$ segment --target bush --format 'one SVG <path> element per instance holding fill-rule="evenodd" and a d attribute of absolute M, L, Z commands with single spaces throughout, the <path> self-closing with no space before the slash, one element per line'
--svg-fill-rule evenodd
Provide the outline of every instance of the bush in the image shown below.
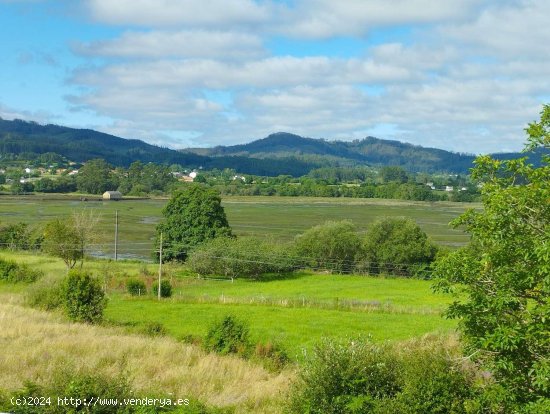
<path fill-rule="evenodd" d="M 326 269 L 334 272 L 341 273 L 348 272 L 352 270 L 354 266 L 354 260 L 361 246 L 360 239 L 356 232 L 355 227 L 351 221 L 346 220 L 338 222 L 328 221 L 321 225 L 315 226 L 296 238 L 295 247 L 297 256 L 303 258 L 303 265 L 317 269 Z"/>
<path fill-rule="evenodd" d="M 476 385 L 481 380 L 475 376 L 473 370 L 461 367 L 445 349 L 434 346 L 423 348 L 418 346 L 407 349 L 403 352 L 388 345 L 376 345 L 369 342 L 357 341 L 345 343 L 328 340 L 316 347 L 313 357 L 306 361 L 297 381 L 293 384 L 287 406 L 287 411 L 291 413 L 321 413 L 348 414 L 357 413 L 390 414 L 396 413 L 405 414 L 432 413 L 436 414 L 497 413 L 502 408 L 501 404 L 493 411 L 488 403 L 476 404 L 483 390 Z"/>
<path fill-rule="evenodd" d="M 229 315 L 219 321 L 214 323 L 209 329 L 204 341 L 204 346 L 206 350 L 216 352 L 222 354 L 227 354 L 234 353 L 242 355 L 246 354 L 249 346 L 249 330 L 247 325 L 233 316 Z"/>
<path fill-rule="evenodd" d="M 100 323 L 103 317 L 103 312 L 106 305 L 106 299 L 99 281 L 86 272 L 71 270 L 64 282 L 63 289 L 64 307 L 70 319 L 74 321 L 92 323 Z"/>
<path fill-rule="evenodd" d="M 313 357 L 307 361 L 299 376 L 299 380 L 293 386 L 288 408 L 291 413 L 347 414 L 345 413 L 371 412 L 376 400 L 390 398 L 394 396 L 400 391 L 399 378 L 400 367 L 396 359 L 387 346 L 373 344 L 369 342 L 357 341 L 345 343 L 326 340 L 315 348 Z"/>
<path fill-rule="evenodd" d="M 144 295 L 147 293 L 146 288 L 146 286 L 144 282 L 138 279 L 130 279 L 126 282 L 126 286 L 128 293 L 129 293 L 133 296 L 139 296 Z"/>
<path fill-rule="evenodd" d="M 44 275 L 39 271 L 30 269 L 30 267 L 24 264 L 18 264 L 12 261 L 7 261 L 0 258 L 0 280 L 3 280 L 7 282 L 14 283 L 22 282 L 26 283 L 30 283 L 34 282 Z"/>
<path fill-rule="evenodd" d="M 167 332 L 165 327 L 159 322 L 147 322 L 141 330 L 144 334 L 155 337 L 156 336 L 162 336 L 166 335 Z"/>
<path fill-rule="evenodd" d="M 357 257 L 359 271 L 371 273 L 387 273 L 408 276 L 416 275 L 423 278 L 427 275 L 426 268 L 435 258 L 438 249 L 431 241 L 426 234 L 413 220 L 406 218 L 384 218 L 373 223 L 368 229 L 361 250 Z"/>
<path fill-rule="evenodd" d="M 251 237 L 234 238 L 220 237 L 207 242 L 193 250 L 188 259 L 187 264 L 192 271 L 202 276 L 207 275 L 225 276 L 232 279 L 242 277 L 257 279 L 263 274 L 272 273 L 284 273 L 293 271 L 296 267 L 283 246 L 260 239 Z"/>
<path fill-rule="evenodd" d="M 160 294 L 162 298 L 168 298 L 172 296 L 172 287 L 169 281 L 167 280 L 163 280 L 162 279 L 161 284 Z M 155 296 L 158 296 L 158 282 L 156 282 L 153 286 L 153 292 Z"/>
<path fill-rule="evenodd" d="M 258 358 L 266 368 L 272 371 L 279 372 L 291 361 L 287 353 L 279 344 L 269 341 L 265 343 L 257 343 L 254 350 L 254 358 Z"/>

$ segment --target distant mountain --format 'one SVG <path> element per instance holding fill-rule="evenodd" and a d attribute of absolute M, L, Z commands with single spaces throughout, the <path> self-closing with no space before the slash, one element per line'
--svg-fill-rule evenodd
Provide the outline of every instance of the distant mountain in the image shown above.
<path fill-rule="evenodd" d="M 306 162 L 314 161 L 318 164 L 347 166 L 360 165 L 382 166 L 387 165 L 400 166 L 410 171 L 465 173 L 471 168 L 476 155 L 451 152 L 440 149 L 423 147 L 392 140 L 385 140 L 372 137 L 347 142 L 343 141 L 328 141 L 321 139 L 306 138 L 288 133 L 280 132 L 247 144 L 206 148 L 187 149 L 186 152 L 216 157 L 235 155 L 258 158 L 285 158 L 291 156 Z M 514 158 L 525 155 L 518 153 L 508 153 L 506 154 L 493 154 L 496 158 L 503 159 Z M 532 157 L 535 163 L 540 162 L 540 153 Z"/>
<path fill-rule="evenodd" d="M 127 166 L 134 161 L 151 162 L 162 164 L 178 164 L 190 168 L 203 167 L 207 169 L 218 168 L 231 168 L 243 173 L 249 174 L 274 176 L 282 174 L 288 174 L 296 176 L 305 175 L 313 168 L 320 166 L 319 164 L 301 161 L 293 157 L 272 159 L 262 159 L 232 155 L 214 158 L 193 153 L 178 151 L 149 144 L 137 139 L 125 139 L 108 134 L 88 129 L 78 129 L 55 125 L 42 125 L 37 123 L 20 120 L 4 120 L 0 118 L 0 154 L 10 153 L 15 154 L 28 153 L 29 156 L 49 152 L 53 152 L 64 156 L 72 161 L 81 162 L 96 158 L 102 158 L 111 164 L 117 166 Z"/>
<path fill-rule="evenodd" d="M 30 155 L 54 152 L 76 162 L 83 162 L 95 158 L 102 158 L 116 166 L 127 166 L 135 160 L 165 164 L 180 164 L 189 168 L 221 169 L 230 168 L 242 173 L 267 176 L 286 175 L 301 176 L 316 168 L 327 166 L 348 166 L 369 165 L 373 166 L 396 165 L 411 171 L 466 173 L 472 165 L 475 155 L 457 153 L 371 137 L 349 142 L 307 138 L 282 132 L 246 144 L 208 148 L 191 148 L 179 151 L 152 145 L 136 139 L 125 139 L 88 129 L 77 129 L 55 125 L 45 125 L 19 120 L 8 121 L 0 118 L 0 154 L 10 153 L 17 154 L 26 153 Z M 496 154 L 497 158 L 505 159 L 519 157 L 518 153 Z M 535 163 L 540 162 L 540 153 L 532 157 Z"/>

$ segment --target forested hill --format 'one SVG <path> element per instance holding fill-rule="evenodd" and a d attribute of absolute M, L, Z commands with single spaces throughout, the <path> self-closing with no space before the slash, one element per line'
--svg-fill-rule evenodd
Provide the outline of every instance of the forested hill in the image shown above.
<path fill-rule="evenodd" d="M 51 152 L 62 155 L 71 161 L 82 162 L 96 158 L 102 158 L 114 166 L 129 166 L 133 161 L 152 162 L 162 164 L 179 164 L 188 168 L 232 168 L 242 173 L 271 176 L 286 174 L 297 176 L 306 175 L 311 169 L 321 166 L 317 163 L 305 162 L 294 158 L 262 159 L 238 156 L 210 157 L 168 149 L 149 144 L 137 139 L 125 139 L 88 129 L 77 129 L 55 125 L 41 125 L 37 123 L 18 120 L 9 121 L 0 118 L 0 154 L 23 154 L 29 159 L 36 155 Z"/>
<path fill-rule="evenodd" d="M 96 158 L 102 158 L 116 166 L 127 166 L 135 160 L 165 164 L 178 164 L 190 168 L 220 169 L 231 168 L 241 173 L 270 176 L 285 175 L 301 176 L 316 168 L 330 166 L 387 165 L 400 166 L 411 171 L 466 173 L 472 165 L 473 155 L 454 153 L 439 149 L 422 147 L 396 141 L 383 140 L 372 137 L 348 142 L 307 138 L 287 133 L 277 133 L 256 141 L 241 145 L 189 149 L 177 151 L 152 145 L 136 139 L 125 139 L 88 129 L 77 129 L 55 125 L 45 125 L 19 120 L 8 121 L 0 118 L 0 154 L 38 154 L 53 152 L 64 156 L 72 161 L 81 162 Z M 518 153 L 496 155 L 500 158 L 518 157 Z M 540 154 L 532 160 L 540 159 Z"/>
<path fill-rule="evenodd" d="M 193 154 L 184 154 L 177 151 L 148 144 L 140 140 L 119 138 L 115 136 L 88 129 L 77 129 L 55 125 L 41 125 L 37 123 L 18 120 L 11 121 L 0 119 L 0 154 L 11 153 L 15 154 L 28 153 L 40 153 L 53 152 L 64 156 L 72 161 L 81 162 L 96 158 L 102 158 L 114 165 L 126 166 L 137 160 L 144 162 L 191 164 L 196 165 L 209 160 L 209 158 Z"/>
<path fill-rule="evenodd" d="M 319 162 L 337 163 L 341 165 L 397 165 L 411 171 L 432 171 L 467 172 L 471 167 L 475 156 L 468 154 L 461 154 L 433 148 L 426 148 L 396 141 L 384 140 L 372 137 L 348 142 L 342 141 L 328 141 L 320 139 L 305 138 L 297 135 L 280 132 L 247 144 L 224 147 L 220 146 L 212 148 L 194 149 L 187 150 L 193 153 L 215 157 L 219 156 L 236 155 L 263 158 L 272 158 L 293 156 L 307 160 L 315 160 Z"/>

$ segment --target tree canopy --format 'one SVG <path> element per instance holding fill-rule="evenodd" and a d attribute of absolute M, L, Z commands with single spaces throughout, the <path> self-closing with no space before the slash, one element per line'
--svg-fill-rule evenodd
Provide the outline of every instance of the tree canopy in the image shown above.
<path fill-rule="evenodd" d="M 218 193 L 214 190 L 198 185 L 193 185 L 183 190 L 175 192 L 170 200 L 162 211 L 164 219 L 157 227 L 157 241 L 154 249 L 158 249 L 160 233 L 163 235 L 163 259 L 168 260 L 185 260 L 190 250 L 207 240 L 222 236 L 231 236 L 231 231 Z"/>
<path fill-rule="evenodd" d="M 478 157 L 472 176 L 482 182 L 483 211 L 470 210 L 451 223 L 456 227 L 464 227 L 471 235 L 471 244 L 441 259 L 436 268 L 440 280 L 435 288 L 446 291 L 463 292 L 462 296 L 450 306 L 447 313 L 450 317 L 459 318 L 467 349 L 471 357 L 484 365 L 504 389 L 513 407 L 506 412 L 522 411 L 528 407 L 529 412 L 542 412 L 550 406 L 550 158 L 546 154 L 541 165 L 536 167 L 527 163 L 525 158 L 503 161 L 495 160 L 488 156 Z M 539 122 L 532 122 L 526 130 L 528 137 L 526 151 L 550 149 L 550 105 L 545 105 Z"/>

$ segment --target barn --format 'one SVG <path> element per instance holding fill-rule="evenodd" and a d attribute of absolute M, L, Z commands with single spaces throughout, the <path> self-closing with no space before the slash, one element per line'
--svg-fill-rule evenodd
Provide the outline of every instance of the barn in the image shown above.
<path fill-rule="evenodd" d="M 107 191 L 103 193 L 103 199 L 106 200 L 121 200 L 122 198 L 122 194 L 118 191 Z"/>

